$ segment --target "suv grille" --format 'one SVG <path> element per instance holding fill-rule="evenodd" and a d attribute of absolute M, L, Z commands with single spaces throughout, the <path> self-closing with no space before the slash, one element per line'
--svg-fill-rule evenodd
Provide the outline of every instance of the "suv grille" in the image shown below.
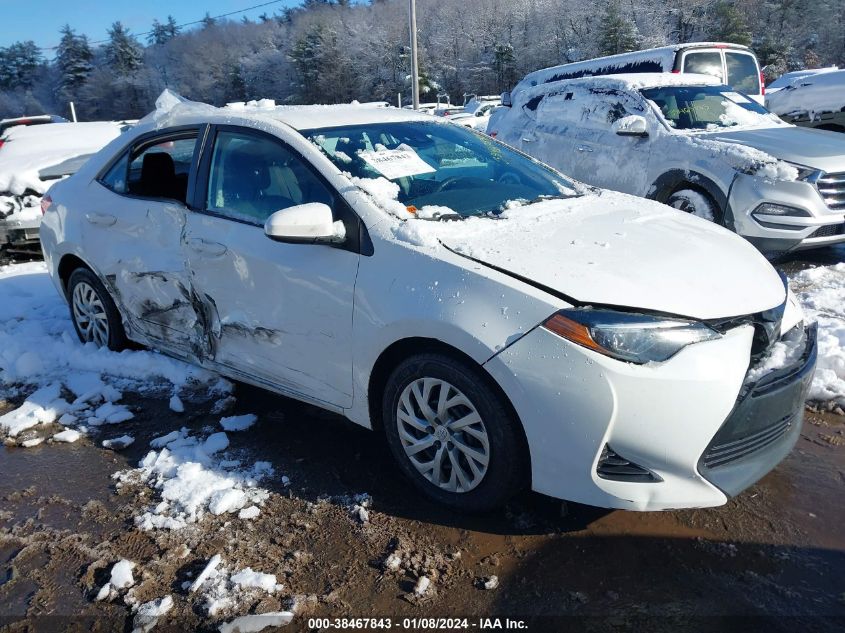
<path fill-rule="evenodd" d="M 816 184 L 819 191 L 826 205 L 833 210 L 841 210 L 845 209 L 845 172 L 825 174 L 819 178 Z"/>

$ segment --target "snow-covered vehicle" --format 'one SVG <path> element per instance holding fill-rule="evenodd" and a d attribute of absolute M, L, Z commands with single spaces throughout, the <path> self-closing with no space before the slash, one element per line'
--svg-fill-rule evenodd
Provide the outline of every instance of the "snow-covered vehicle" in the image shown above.
<path fill-rule="evenodd" d="M 331 410 L 384 435 L 401 471 L 426 495 L 458 509 L 477 510 L 498 506 L 523 487 L 585 504 L 641 510 L 720 505 L 766 473 L 788 453 L 800 433 L 804 400 L 816 358 L 815 333 L 778 274 L 754 247 L 723 228 L 643 199 L 587 188 L 495 140 L 420 113 L 352 105 L 285 107 L 237 111 L 190 103 L 172 104 L 172 96 L 145 122 L 108 146 L 71 177 L 54 185 L 47 194 L 41 238 L 48 270 L 82 340 L 119 350 L 130 339 L 234 378 Z"/>
<path fill-rule="evenodd" d="M 93 122 L 89 123 L 64 123 L 60 125 L 19 125 L 9 128 L 4 137 L 5 142 L 0 151 L 0 249 L 10 254 L 38 253 L 38 236 L 42 213 L 40 204 L 41 196 L 53 181 L 74 173 L 90 155 L 96 152 L 121 133 L 125 125 L 111 122 Z"/>
<path fill-rule="evenodd" d="M 765 253 L 775 255 L 793 250 L 820 247 L 845 241 L 845 137 L 789 125 L 746 96 L 720 84 L 717 79 L 702 75 L 644 74 L 581 78 L 542 84 L 520 93 L 520 99 L 491 120 L 488 133 L 588 184 L 647 197 L 721 224 L 745 237 Z"/>
<path fill-rule="evenodd" d="M 464 108 L 466 112 L 474 114 L 482 110 L 486 112 L 490 111 L 495 107 L 501 105 L 501 96 L 497 95 L 481 96 L 475 95 L 465 103 Z"/>
<path fill-rule="evenodd" d="M 800 126 L 845 133 L 845 70 L 827 70 L 797 77 L 777 91 L 767 95 L 766 105 L 773 112 L 779 115 L 783 120 Z"/>
<path fill-rule="evenodd" d="M 840 69 L 835 65 L 833 66 L 815 69 L 809 69 L 787 72 L 781 75 L 776 79 L 766 85 L 766 95 L 768 96 L 784 88 L 797 79 L 803 79 L 813 76 L 813 75 L 836 71 Z"/>
<path fill-rule="evenodd" d="M 503 102 L 506 106 L 521 99 L 519 94 L 538 85 L 583 77 L 643 73 L 684 73 L 709 75 L 719 78 L 721 83 L 729 86 L 734 90 L 749 96 L 760 104 L 764 104 L 765 88 L 759 63 L 753 51 L 747 47 L 731 43 L 711 42 L 698 42 L 673 45 L 570 63 L 535 71 L 525 76 L 510 93 L 503 93 Z"/>
<path fill-rule="evenodd" d="M 51 123 L 64 123 L 69 122 L 65 118 L 55 115 L 36 115 L 29 116 L 10 118 L 0 120 L 0 147 L 2 147 L 6 132 L 12 128 L 19 126 L 26 126 L 41 125 Z"/>

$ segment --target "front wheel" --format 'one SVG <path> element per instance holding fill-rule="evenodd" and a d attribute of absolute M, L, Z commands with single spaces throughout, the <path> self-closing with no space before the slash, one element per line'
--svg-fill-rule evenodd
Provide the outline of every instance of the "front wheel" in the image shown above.
<path fill-rule="evenodd" d="M 466 362 L 442 354 L 421 354 L 405 360 L 393 372 L 387 382 L 383 400 L 383 420 L 389 446 L 402 471 L 418 489 L 437 502 L 465 511 L 483 511 L 501 506 L 525 484 L 526 458 L 524 444 L 516 422 L 501 394 L 489 384 L 479 369 Z"/>
<path fill-rule="evenodd" d="M 67 289 L 71 317 L 74 327 L 81 342 L 86 343 L 91 342 L 100 347 L 107 347 L 114 351 L 120 351 L 126 347 L 127 340 L 120 315 L 111 297 L 99 279 L 88 269 L 78 268 L 70 276 Z"/>
<path fill-rule="evenodd" d="M 691 189 L 683 189 L 672 194 L 667 201 L 667 205 L 703 219 L 714 222 L 721 223 L 721 214 L 715 202 L 707 195 Z"/>

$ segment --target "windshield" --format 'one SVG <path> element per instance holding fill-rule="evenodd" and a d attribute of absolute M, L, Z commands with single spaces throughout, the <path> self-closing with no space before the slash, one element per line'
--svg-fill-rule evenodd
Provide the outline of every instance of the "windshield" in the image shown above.
<path fill-rule="evenodd" d="M 412 213 L 427 207 L 446 207 L 441 216 L 462 217 L 489 214 L 498 214 L 518 201 L 528 202 L 543 198 L 576 196 L 573 185 L 552 170 L 489 138 L 452 124 L 412 121 L 406 122 L 382 123 L 302 131 L 303 135 L 322 149 L 340 170 L 360 179 L 374 179 L 385 178 L 399 186 L 398 200 Z"/>
<path fill-rule="evenodd" d="M 781 123 L 778 118 L 748 96 L 734 91 L 726 86 L 670 86 L 641 90 L 641 94 L 658 108 L 667 124 L 674 129 L 683 130 L 715 130 L 739 126 L 770 126 Z"/>

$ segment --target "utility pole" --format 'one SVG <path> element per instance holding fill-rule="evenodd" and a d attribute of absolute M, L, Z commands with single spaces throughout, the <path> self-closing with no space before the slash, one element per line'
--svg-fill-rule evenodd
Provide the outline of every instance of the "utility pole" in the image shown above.
<path fill-rule="evenodd" d="M 418 61 L 417 38 L 416 9 L 416 0 L 409 0 L 409 22 L 411 55 L 412 79 L 412 102 L 414 111 L 419 109 L 419 74 Z"/>

